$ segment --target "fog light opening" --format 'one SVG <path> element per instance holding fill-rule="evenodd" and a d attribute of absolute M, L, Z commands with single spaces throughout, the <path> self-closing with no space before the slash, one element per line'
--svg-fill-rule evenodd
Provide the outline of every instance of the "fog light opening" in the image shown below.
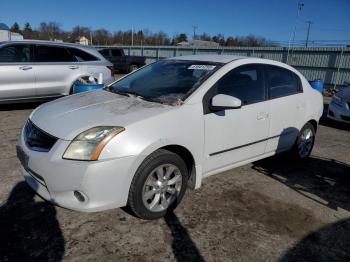
<path fill-rule="evenodd" d="M 85 202 L 85 197 L 82 193 L 78 191 L 74 191 L 74 195 L 77 199 L 77 200 L 81 202 Z"/>

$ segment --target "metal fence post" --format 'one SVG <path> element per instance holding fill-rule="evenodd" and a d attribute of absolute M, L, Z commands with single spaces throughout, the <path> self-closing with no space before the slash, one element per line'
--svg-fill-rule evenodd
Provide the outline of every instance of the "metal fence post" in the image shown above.
<path fill-rule="evenodd" d="M 341 47 L 341 51 L 340 58 L 338 64 L 336 75 L 334 82 L 334 86 L 333 89 L 335 92 L 336 88 L 337 84 L 338 84 L 340 67 L 342 63 L 343 58 L 344 46 Z"/>

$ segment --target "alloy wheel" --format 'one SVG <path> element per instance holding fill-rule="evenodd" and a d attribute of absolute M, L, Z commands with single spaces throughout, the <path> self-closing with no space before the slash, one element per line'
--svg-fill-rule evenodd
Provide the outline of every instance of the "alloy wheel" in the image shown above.
<path fill-rule="evenodd" d="M 300 157 L 302 158 L 307 157 L 310 153 L 311 152 L 314 141 L 314 135 L 313 131 L 309 128 L 307 128 L 303 130 L 300 136 L 298 146 L 298 152 Z"/>
<path fill-rule="evenodd" d="M 182 186 L 182 181 L 183 177 L 178 167 L 172 164 L 163 164 L 154 169 L 148 176 L 144 184 L 142 192 L 142 199 L 144 204 L 147 209 L 153 212 L 160 212 L 166 210 L 177 198 L 181 190 Z"/>

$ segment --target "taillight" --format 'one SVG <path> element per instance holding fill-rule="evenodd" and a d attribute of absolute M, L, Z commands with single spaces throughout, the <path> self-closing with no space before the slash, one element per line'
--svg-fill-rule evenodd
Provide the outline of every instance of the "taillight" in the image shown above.
<path fill-rule="evenodd" d="M 111 72 L 111 76 L 114 77 L 115 73 L 115 68 L 112 66 L 107 66 L 107 67 Z"/>

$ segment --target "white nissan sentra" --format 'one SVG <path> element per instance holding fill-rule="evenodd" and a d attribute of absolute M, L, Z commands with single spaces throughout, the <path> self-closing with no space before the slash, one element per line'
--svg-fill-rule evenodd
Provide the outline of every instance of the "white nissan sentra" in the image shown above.
<path fill-rule="evenodd" d="M 102 90 L 73 95 L 44 104 L 33 111 L 23 129 L 17 148 L 17 153 L 22 165 L 22 171 L 26 181 L 40 196 L 60 206 L 79 211 L 97 211 L 126 206 L 137 216 L 144 219 L 153 219 L 161 217 L 181 201 L 187 188 L 200 188 L 202 178 L 285 151 L 294 159 L 303 159 L 310 155 L 314 142 L 317 125 L 323 111 L 323 102 L 321 94 L 310 87 L 307 80 L 295 69 L 283 63 L 262 59 L 221 55 L 222 56 L 200 55 L 177 57 L 159 61 L 137 70 Z"/>

